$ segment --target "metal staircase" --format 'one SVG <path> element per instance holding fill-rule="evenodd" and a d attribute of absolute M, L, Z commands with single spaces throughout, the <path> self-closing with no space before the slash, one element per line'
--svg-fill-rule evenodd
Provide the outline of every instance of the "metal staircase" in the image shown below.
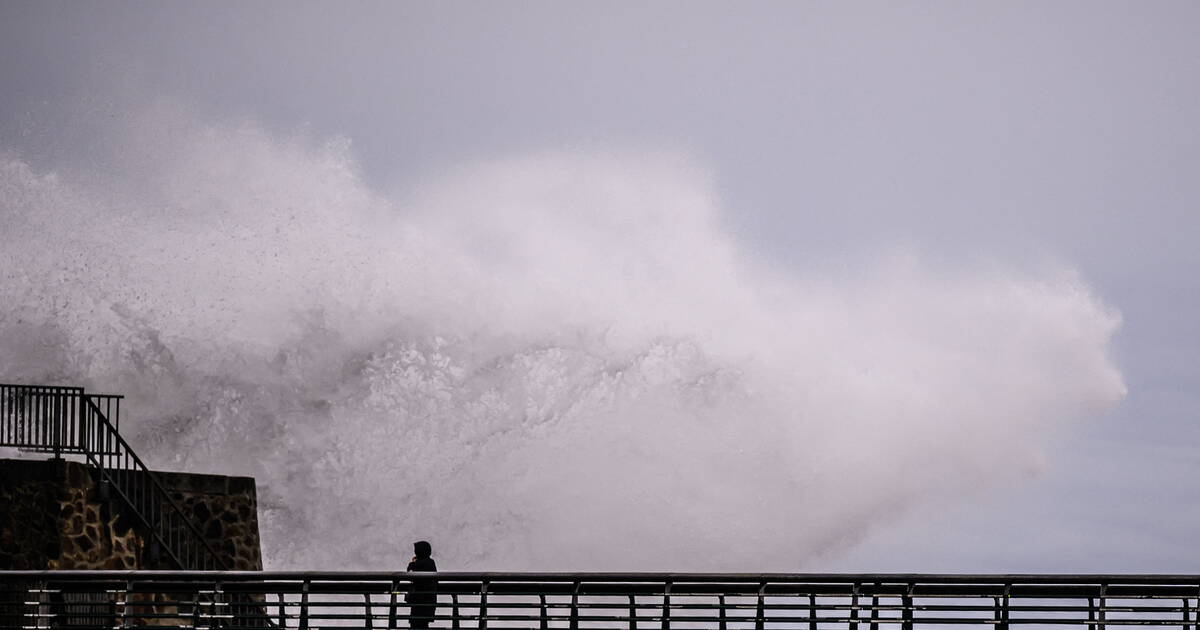
<path fill-rule="evenodd" d="M 101 497 L 119 500 L 149 535 L 146 542 L 150 564 L 158 564 L 163 560 L 177 570 L 224 570 L 230 568 L 225 558 L 216 553 L 192 519 L 188 517 L 118 431 L 122 396 L 91 394 L 81 388 L 0 384 L 0 447 L 14 447 L 27 452 L 52 453 L 56 459 L 68 455 L 80 455 L 95 469 Z"/>

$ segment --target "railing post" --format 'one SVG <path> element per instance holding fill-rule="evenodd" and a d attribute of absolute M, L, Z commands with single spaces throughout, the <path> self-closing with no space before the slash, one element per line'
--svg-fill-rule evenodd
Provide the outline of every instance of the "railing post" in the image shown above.
<path fill-rule="evenodd" d="M 302 585 L 302 589 L 300 607 L 299 630 L 308 630 L 309 610 L 308 611 L 309 595 L 310 581 L 305 579 Z"/>
<path fill-rule="evenodd" d="M 581 586 L 581 582 L 575 581 L 571 599 L 570 610 L 569 623 L 568 623 L 570 630 L 578 630 L 579 625 L 578 604 L 578 597 Z"/>
<path fill-rule="evenodd" d="M 122 602 L 123 602 L 120 620 L 120 627 L 124 628 L 130 625 L 128 620 L 129 606 L 128 601 L 130 592 L 132 589 L 132 581 L 126 581 Z"/>
<path fill-rule="evenodd" d="M 481 585 L 480 594 L 479 621 L 478 627 L 481 629 L 487 629 L 487 607 L 488 581 L 484 580 Z"/>
<path fill-rule="evenodd" d="M 548 630 L 548 614 L 545 594 L 539 594 L 539 601 L 540 605 L 539 614 L 539 628 L 542 630 Z"/>
<path fill-rule="evenodd" d="M 719 605 L 719 630 L 727 630 L 727 616 L 725 594 L 718 595 Z"/>
<path fill-rule="evenodd" d="M 58 402 L 59 396 L 51 394 L 50 399 L 51 404 L 44 406 L 48 408 L 53 423 L 54 443 L 54 459 L 58 460 L 62 460 L 62 447 L 63 419 L 58 411 L 59 406 Z"/>
<path fill-rule="evenodd" d="M 149 546 L 148 553 L 150 561 L 153 565 L 158 565 L 161 559 L 161 546 L 156 536 L 152 536 L 149 541 Z M 153 568 L 160 568 L 156 566 Z"/>
<path fill-rule="evenodd" d="M 396 628 L 397 620 L 397 596 L 399 585 L 399 580 L 393 579 L 391 583 L 389 604 L 388 623 L 389 630 L 393 630 Z"/>
<path fill-rule="evenodd" d="M 227 598 L 223 590 L 223 583 L 218 581 L 214 583 L 212 598 L 213 614 L 209 619 L 209 628 L 215 628 L 225 624 L 233 625 L 232 615 L 235 609 L 232 603 L 232 597 Z M 220 615 L 229 615 L 228 621 L 222 621 L 226 618 Z"/>
<path fill-rule="evenodd" d="M 195 600 L 193 605 L 192 618 L 192 626 L 195 630 L 201 628 L 202 608 L 202 604 L 201 600 L 203 591 L 198 589 L 195 596 Z"/>
<path fill-rule="evenodd" d="M 913 626 L 913 610 L 912 605 L 913 593 L 915 585 L 911 583 L 908 584 L 904 595 L 902 599 L 902 615 L 903 619 L 902 626 L 902 630 L 912 630 Z"/>
<path fill-rule="evenodd" d="M 852 585 L 852 593 L 850 615 L 850 621 L 848 625 L 849 630 L 857 630 L 859 625 L 858 621 L 859 605 L 859 592 L 860 586 L 857 582 Z"/>
<path fill-rule="evenodd" d="M 767 584 L 766 582 L 761 582 L 757 597 L 757 602 L 755 622 L 755 626 L 756 630 L 763 630 L 765 623 L 765 592 Z"/>
<path fill-rule="evenodd" d="M 669 630 L 671 618 L 670 599 L 671 595 L 672 583 L 668 581 L 664 584 L 664 589 L 662 615 L 661 627 L 665 630 Z"/>
<path fill-rule="evenodd" d="M 809 621 L 809 630 L 817 630 L 816 611 L 815 593 L 810 593 L 808 597 L 809 601 L 808 611 Z"/>
<path fill-rule="evenodd" d="M 881 584 L 876 582 L 875 589 L 872 595 L 872 605 L 870 619 L 871 619 L 870 626 L 870 630 L 878 630 L 879 608 L 879 597 L 878 595 Z"/>
<path fill-rule="evenodd" d="M 1008 630 L 1010 618 L 1010 599 L 1012 584 L 1006 584 L 1004 589 L 1001 612 L 1001 617 L 997 620 L 999 621 L 998 630 Z"/>
<path fill-rule="evenodd" d="M 458 594 L 451 594 L 452 608 L 452 629 L 457 630 L 460 628 L 460 614 Z"/>
<path fill-rule="evenodd" d="M 628 621 L 630 630 L 636 630 L 637 626 L 637 613 L 635 595 L 631 594 L 628 595 L 629 605 L 629 617 Z"/>

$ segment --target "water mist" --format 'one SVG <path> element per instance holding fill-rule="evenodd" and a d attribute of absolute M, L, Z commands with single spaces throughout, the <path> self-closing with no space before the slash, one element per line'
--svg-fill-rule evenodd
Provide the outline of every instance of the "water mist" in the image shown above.
<path fill-rule="evenodd" d="M 211 124 L 172 111 L 149 111 L 121 126 L 110 159 L 84 168 L 37 165 L 9 153 L 0 163 L 0 381 L 79 384 L 129 396 L 124 431 L 154 467 L 253 475 L 259 480 L 267 568 L 392 569 L 404 567 L 412 539 L 431 539 L 444 569 L 699 570 L 801 570 L 817 555 L 838 551 L 929 496 L 979 491 L 1019 465 L 1036 465 L 1043 440 L 1064 423 L 1104 410 L 1125 394 L 1120 374 L 1107 355 L 1119 318 L 1069 270 L 938 269 L 914 255 L 879 256 L 841 274 L 773 271 L 751 259 L 726 227 L 704 170 L 675 155 L 551 153 L 482 161 L 389 196 L 363 183 L 346 142 L 275 136 L 252 125 Z"/>

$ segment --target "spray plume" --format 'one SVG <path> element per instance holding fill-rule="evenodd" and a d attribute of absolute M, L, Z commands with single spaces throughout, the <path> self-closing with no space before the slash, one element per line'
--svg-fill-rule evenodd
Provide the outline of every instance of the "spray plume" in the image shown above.
<path fill-rule="evenodd" d="M 253 475 L 259 479 L 267 568 L 393 568 L 403 566 L 411 539 L 433 540 L 442 567 L 459 569 L 688 570 L 793 570 L 847 545 L 930 496 L 978 491 L 1018 466 L 1036 466 L 1041 443 L 1063 422 L 1105 409 L 1124 395 L 1124 385 L 1106 351 L 1120 320 L 1073 273 L 931 268 L 912 256 L 889 257 L 839 275 L 773 272 L 749 259 L 726 228 L 702 170 L 673 156 L 547 154 L 479 163 L 392 197 L 372 190 L 358 176 L 346 142 L 276 137 L 252 125 L 208 124 L 170 110 L 150 110 L 119 128 L 110 158 L 79 170 L 40 169 L 11 154 L 0 161 L 0 381 L 80 384 L 130 395 L 125 429 L 155 467 Z"/>

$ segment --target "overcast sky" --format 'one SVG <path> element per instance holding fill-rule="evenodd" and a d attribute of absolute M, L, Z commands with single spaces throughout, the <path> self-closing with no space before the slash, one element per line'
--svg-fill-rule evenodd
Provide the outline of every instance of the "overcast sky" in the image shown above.
<path fill-rule="evenodd" d="M 15 2 L 0 3 L 0 149 L 43 168 L 82 168 L 104 157 L 102 124 L 152 102 L 170 101 L 212 120 L 250 121 L 269 130 L 348 138 L 365 180 L 378 191 L 403 191 L 455 165 L 537 152 L 673 151 L 687 156 L 710 172 L 727 222 L 744 248 L 779 270 L 841 268 L 863 258 L 902 249 L 945 265 L 1052 260 L 1076 269 L 1101 299 L 1124 317 L 1112 350 L 1129 392 L 1113 411 L 1066 428 L 1053 442 L 1040 474 L 1014 469 L 1010 483 L 980 496 L 934 501 L 820 567 L 835 570 L 960 571 L 1196 571 L 1200 563 L 1200 423 L 1200 44 L 1200 4 L 1188 1 L 1070 2 L 440 2 L 382 3 Z"/>

